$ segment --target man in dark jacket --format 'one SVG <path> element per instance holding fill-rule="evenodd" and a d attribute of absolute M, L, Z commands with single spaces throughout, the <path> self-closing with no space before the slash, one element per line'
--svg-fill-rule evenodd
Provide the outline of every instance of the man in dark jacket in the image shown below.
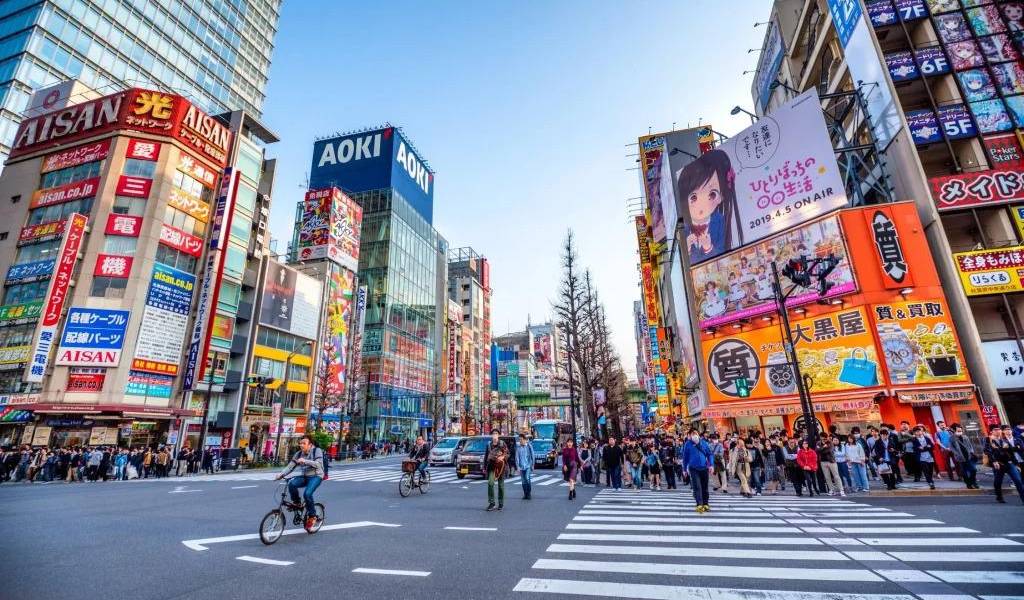
<path fill-rule="evenodd" d="M 978 457 L 974 444 L 965 434 L 963 427 L 957 423 L 952 423 L 949 429 L 952 433 L 950 444 L 950 452 L 960 476 L 968 489 L 980 489 L 977 483 L 977 470 L 976 465 Z"/>
<path fill-rule="evenodd" d="M 602 456 L 603 465 L 610 478 L 613 489 L 620 490 L 622 486 L 622 467 L 624 456 L 621 446 L 617 445 L 616 438 L 609 436 L 608 444 L 604 449 Z"/>
<path fill-rule="evenodd" d="M 897 442 L 887 429 L 883 428 L 880 432 L 880 437 L 873 447 L 871 454 L 872 462 L 876 465 L 879 474 L 889 490 L 896 489 L 896 476 L 899 466 L 899 456 L 897 450 Z"/>
<path fill-rule="evenodd" d="M 488 483 L 488 499 L 489 503 L 486 509 L 488 511 L 503 509 L 504 495 L 504 482 L 509 454 L 509 450 L 506 444 L 500 438 L 500 431 L 496 429 L 491 431 L 491 441 L 486 448 L 483 463 L 484 468 Z M 498 504 L 495 508 L 495 484 L 497 484 L 498 496 Z"/>
<path fill-rule="evenodd" d="M 997 502 L 1005 503 L 1002 491 L 1002 485 L 1004 477 L 1009 476 L 1017 490 L 1023 504 L 1024 502 L 1024 485 L 1021 478 L 1019 467 L 1024 457 L 1024 450 L 1015 439 L 1009 426 L 998 427 L 994 426 L 990 431 L 990 435 L 986 442 L 984 451 L 994 472 L 994 489 Z"/>
<path fill-rule="evenodd" d="M 710 510 L 709 501 L 709 470 L 713 470 L 713 454 L 707 442 L 701 438 L 697 430 L 691 429 L 688 433 L 688 438 L 683 447 L 683 467 L 688 471 L 697 512 L 702 513 Z"/>

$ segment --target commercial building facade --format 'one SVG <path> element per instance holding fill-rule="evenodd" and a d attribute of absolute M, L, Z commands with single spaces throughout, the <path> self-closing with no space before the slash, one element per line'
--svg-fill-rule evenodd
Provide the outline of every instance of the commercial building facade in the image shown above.
<path fill-rule="evenodd" d="M 464 358 L 465 380 L 467 384 L 464 393 L 468 398 L 469 411 L 474 420 L 470 426 L 481 431 L 488 431 L 490 421 L 503 419 L 492 414 L 497 408 L 491 404 L 491 312 L 490 265 L 488 260 L 469 247 L 450 249 L 448 256 L 448 279 L 447 283 L 448 299 L 457 303 L 461 310 L 463 343 L 469 348 Z"/>
<path fill-rule="evenodd" d="M 358 275 L 360 281 L 368 290 L 362 349 L 362 368 L 367 384 L 360 390 L 362 407 L 351 426 L 370 440 L 408 438 L 434 431 L 434 415 L 443 401 L 446 388 L 442 379 L 443 351 L 447 241 L 432 227 L 433 173 L 399 129 L 389 126 L 320 139 L 314 145 L 310 184 L 312 188 L 338 187 L 363 209 Z"/>
<path fill-rule="evenodd" d="M 210 115 L 239 109 L 260 118 L 279 15 L 280 0 L 258 0 L 242 3 L 213 1 L 132 2 L 125 0 L 14 0 L 0 4 L 0 162 L 6 159 L 22 116 L 31 107 L 30 98 L 34 91 L 62 81 L 77 79 L 103 96 L 135 85 L 182 94 Z"/>

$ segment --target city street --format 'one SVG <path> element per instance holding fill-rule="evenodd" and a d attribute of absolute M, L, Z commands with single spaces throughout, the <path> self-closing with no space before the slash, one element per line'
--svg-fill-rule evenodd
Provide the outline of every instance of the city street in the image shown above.
<path fill-rule="evenodd" d="M 268 471 L 173 479 L 89 484 L 11 484 L 0 486 L 0 533 L 6 541 L 3 565 L 4 598 L 81 598 L 83 588 L 114 598 L 270 598 L 343 592 L 346 598 L 502 598 L 590 596 L 655 599 L 698 598 L 732 599 L 981 598 L 1019 597 L 1024 585 L 1024 512 L 1015 496 L 997 506 L 991 497 L 823 498 L 713 496 L 711 514 L 695 515 L 688 490 L 654 492 L 582 487 L 572 503 L 556 470 L 535 473 L 533 501 L 522 501 L 518 479 L 508 481 L 505 511 L 485 513 L 486 485 L 477 479 L 457 480 L 451 468 L 433 468 L 434 483 L 426 495 L 398 496 L 398 458 L 334 466 L 316 497 L 326 506 L 326 526 L 312 537 L 298 530 L 268 548 L 256 536 L 261 516 L 276 505 L 277 485 Z"/>

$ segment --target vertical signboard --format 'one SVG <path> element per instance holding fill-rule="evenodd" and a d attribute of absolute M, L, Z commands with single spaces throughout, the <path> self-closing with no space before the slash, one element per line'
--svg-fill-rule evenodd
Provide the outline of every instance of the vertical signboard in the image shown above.
<path fill-rule="evenodd" d="M 178 374 L 182 349 L 187 331 L 187 325 L 195 284 L 195 277 L 188 273 L 155 262 L 152 274 L 132 365 L 134 371 L 174 376 Z"/>
<path fill-rule="evenodd" d="M 351 369 L 349 380 L 350 389 L 352 390 L 351 397 L 355 398 L 360 389 L 362 369 L 362 348 L 368 292 L 368 286 L 363 285 L 358 288 L 356 297 L 355 312 L 353 323 Z"/>
<path fill-rule="evenodd" d="M 33 347 L 24 380 L 31 383 L 42 383 L 59 322 L 68 292 L 78 254 L 81 249 L 88 218 L 83 214 L 72 213 L 67 220 L 65 235 L 60 247 L 52 278 L 47 290 L 46 301 L 36 333 Z"/>

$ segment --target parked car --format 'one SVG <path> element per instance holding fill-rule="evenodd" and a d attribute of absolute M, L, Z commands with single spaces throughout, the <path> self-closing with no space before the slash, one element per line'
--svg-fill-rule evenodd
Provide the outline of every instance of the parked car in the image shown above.
<path fill-rule="evenodd" d="M 534 468 L 554 469 L 555 465 L 557 452 L 553 441 L 545 439 L 536 439 L 531 441 L 534 453 Z"/>
<path fill-rule="evenodd" d="M 458 436 L 447 437 L 439 441 L 431 448 L 429 456 L 429 466 L 454 466 L 459 452 L 460 452 L 469 438 Z"/>

